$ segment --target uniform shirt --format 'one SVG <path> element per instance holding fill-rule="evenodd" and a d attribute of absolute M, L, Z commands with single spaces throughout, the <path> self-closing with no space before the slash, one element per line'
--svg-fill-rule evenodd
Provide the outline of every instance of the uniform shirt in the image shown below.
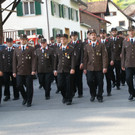
<path fill-rule="evenodd" d="M 67 46 L 68 45 L 64 46 L 62 44 L 62 50 L 66 50 Z"/>
<path fill-rule="evenodd" d="M 58 48 L 59 47 L 61 46 L 61 43 L 56 43 Z"/>
<path fill-rule="evenodd" d="M 24 47 L 24 51 L 26 49 L 27 45 L 21 45 L 22 52 Z"/>
<path fill-rule="evenodd" d="M 91 43 L 91 40 L 88 39 L 88 44 Z"/>
<path fill-rule="evenodd" d="M 134 43 L 135 41 L 135 37 L 131 38 L 130 36 L 130 42 L 132 42 L 132 39 Z"/>
<path fill-rule="evenodd" d="M 97 39 L 95 42 L 91 41 L 92 45 L 92 47 L 95 47 L 97 42 Z"/>
<path fill-rule="evenodd" d="M 13 51 L 12 50 L 13 47 L 7 47 L 8 52 L 9 51 Z"/>
<path fill-rule="evenodd" d="M 101 39 L 101 43 L 103 43 L 103 45 L 106 41 L 106 39 Z"/>
<path fill-rule="evenodd" d="M 74 41 L 73 42 L 72 40 L 73 44 L 77 44 L 76 43 L 78 40 Z"/>
<path fill-rule="evenodd" d="M 47 51 L 48 47 L 47 45 L 45 48 L 42 48 L 41 46 L 42 53 L 44 53 L 46 48 Z"/>
<path fill-rule="evenodd" d="M 117 39 L 117 37 L 113 37 L 113 41 L 116 41 Z"/>

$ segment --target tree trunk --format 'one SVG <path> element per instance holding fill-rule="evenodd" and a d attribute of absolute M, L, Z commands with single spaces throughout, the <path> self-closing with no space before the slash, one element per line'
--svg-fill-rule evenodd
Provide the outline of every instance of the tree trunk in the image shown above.
<path fill-rule="evenodd" d="M 3 31 L 2 18 L 2 13 L 0 9 L 0 45 L 4 44 L 3 43 Z M 0 3 L 0 7 L 1 9 L 1 5 Z"/>

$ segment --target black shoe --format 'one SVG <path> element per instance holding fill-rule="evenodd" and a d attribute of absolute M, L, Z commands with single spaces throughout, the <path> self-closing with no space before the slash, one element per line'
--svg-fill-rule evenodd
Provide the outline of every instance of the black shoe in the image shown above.
<path fill-rule="evenodd" d="M 92 103 L 95 99 L 95 97 L 91 97 L 90 100 Z"/>
<path fill-rule="evenodd" d="M 78 98 L 82 98 L 84 96 L 82 95 L 78 95 Z"/>
<path fill-rule="evenodd" d="M 130 95 L 128 99 L 128 100 L 132 101 L 130 100 L 133 100 L 133 97 L 135 96 L 131 95 Z"/>
<path fill-rule="evenodd" d="M 62 101 L 63 105 L 64 104 L 67 102 L 65 98 L 63 98 Z"/>
<path fill-rule="evenodd" d="M 46 100 L 49 100 L 51 98 L 48 96 L 47 95 Z"/>
<path fill-rule="evenodd" d="M 25 98 L 22 103 L 22 105 L 24 105 L 28 102 L 27 101 Z"/>
<path fill-rule="evenodd" d="M 31 107 L 31 103 L 27 103 L 27 107 Z"/>
<path fill-rule="evenodd" d="M 108 93 L 107 96 L 112 96 L 112 94 L 110 93 Z"/>
<path fill-rule="evenodd" d="M 13 100 L 19 100 L 19 97 L 14 97 Z"/>
<path fill-rule="evenodd" d="M 54 93 L 58 94 L 59 92 L 59 90 L 58 90 Z"/>
<path fill-rule="evenodd" d="M 7 96 L 2 100 L 6 102 L 7 101 L 11 98 Z"/>
<path fill-rule="evenodd" d="M 66 104 L 67 105 L 71 105 L 73 103 L 71 101 L 67 101 Z"/>
<path fill-rule="evenodd" d="M 120 90 L 120 88 L 121 87 L 117 86 L 117 90 Z"/>
<path fill-rule="evenodd" d="M 98 99 L 98 102 L 102 103 L 103 101 L 103 99 Z"/>
<path fill-rule="evenodd" d="M 42 85 L 40 85 L 39 88 L 40 90 L 42 87 Z"/>

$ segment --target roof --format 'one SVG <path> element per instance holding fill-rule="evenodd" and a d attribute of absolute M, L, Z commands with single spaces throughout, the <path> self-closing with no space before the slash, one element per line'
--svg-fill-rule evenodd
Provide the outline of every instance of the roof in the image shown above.
<path fill-rule="evenodd" d="M 88 7 L 87 6 L 87 11 L 91 12 L 92 13 L 106 13 L 107 9 L 108 1 L 107 0 L 105 1 L 92 2 L 88 2 L 86 3 Z M 82 5 L 80 5 L 80 8 L 82 9 L 86 8 Z M 100 8 L 99 9 L 99 7 L 100 7 Z"/>
<path fill-rule="evenodd" d="M 87 4 L 81 0 L 71 0 L 71 1 L 81 4 L 79 5 L 83 5 L 83 6 L 87 7 Z"/>
<path fill-rule="evenodd" d="M 135 3 L 128 6 L 128 7 L 123 10 L 123 11 L 126 15 L 131 16 L 135 14 Z"/>
<path fill-rule="evenodd" d="M 81 10 L 79 11 L 90 15 L 94 17 L 103 21 L 107 23 L 111 23 L 110 24 L 112 23 L 108 21 L 92 13 L 86 10 L 84 10 L 80 8 L 79 10 Z"/>
<path fill-rule="evenodd" d="M 115 3 L 110 0 L 108 1 L 113 4 L 120 12 L 130 20 L 135 22 L 135 20 L 129 16 L 124 13 Z"/>

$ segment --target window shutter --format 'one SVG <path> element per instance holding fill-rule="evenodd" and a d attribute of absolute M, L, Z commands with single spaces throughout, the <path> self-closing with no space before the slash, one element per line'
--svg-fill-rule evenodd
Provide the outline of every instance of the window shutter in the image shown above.
<path fill-rule="evenodd" d="M 24 30 L 18 30 L 18 36 L 20 37 L 21 34 L 24 34 Z"/>
<path fill-rule="evenodd" d="M 71 10 L 72 9 L 68 8 L 68 18 L 71 19 Z"/>
<path fill-rule="evenodd" d="M 62 7 L 60 3 L 59 6 L 59 17 L 62 17 Z"/>
<path fill-rule="evenodd" d="M 71 7 L 71 18 L 73 21 L 73 9 Z"/>
<path fill-rule="evenodd" d="M 54 17 L 54 3 L 55 2 L 51 1 L 51 12 Z"/>
<path fill-rule="evenodd" d="M 76 21 L 78 22 L 79 21 L 78 14 L 78 10 L 76 10 Z"/>
<path fill-rule="evenodd" d="M 23 16 L 23 12 L 22 3 L 21 1 L 17 6 L 17 16 Z"/>
<path fill-rule="evenodd" d="M 35 2 L 35 14 L 37 15 L 41 15 L 41 3 L 36 1 Z"/>
<path fill-rule="evenodd" d="M 42 35 L 42 29 L 37 29 L 37 33 L 38 35 Z"/>
<path fill-rule="evenodd" d="M 87 33 L 85 31 L 85 40 L 87 37 Z"/>
<path fill-rule="evenodd" d="M 63 30 L 60 30 L 60 34 L 63 34 Z"/>
<path fill-rule="evenodd" d="M 61 5 L 62 9 L 62 16 L 64 19 L 64 5 Z"/>
<path fill-rule="evenodd" d="M 57 29 L 53 28 L 53 34 L 54 40 L 56 37 L 57 33 Z"/>

